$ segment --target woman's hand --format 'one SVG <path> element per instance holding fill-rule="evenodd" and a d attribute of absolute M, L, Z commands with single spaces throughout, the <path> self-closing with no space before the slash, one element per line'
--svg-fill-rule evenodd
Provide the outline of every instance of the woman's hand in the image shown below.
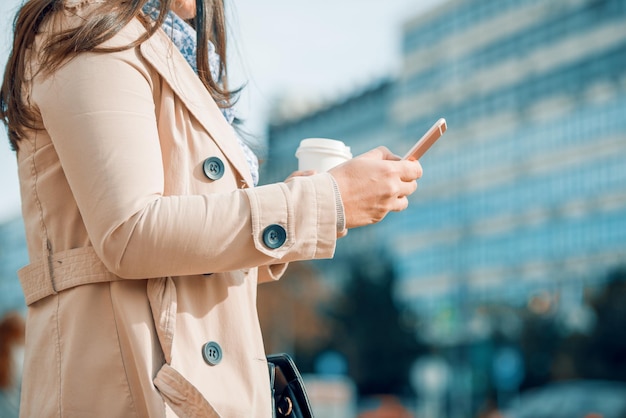
<path fill-rule="evenodd" d="M 402 211 L 408 207 L 408 195 L 412 194 L 417 188 L 417 181 L 422 175 L 422 167 L 418 161 L 401 160 L 398 156 L 394 155 L 385 147 L 379 147 L 370 151 L 329 170 L 330 174 L 335 178 L 343 201 L 347 228 L 352 228 L 380 222 L 390 211 Z"/>
<path fill-rule="evenodd" d="M 301 171 L 299 170 L 291 173 L 285 180 L 286 181 L 287 181 L 295 177 L 302 176 L 311 176 L 317 173 L 316 172 L 315 170 L 305 170 Z"/>

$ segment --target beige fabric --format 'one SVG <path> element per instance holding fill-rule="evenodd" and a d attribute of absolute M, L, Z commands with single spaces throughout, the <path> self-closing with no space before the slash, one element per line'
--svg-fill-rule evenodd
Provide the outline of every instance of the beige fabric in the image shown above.
<path fill-rule="evenodd" d="M 31 132 L 20 144 L 18 163 L 24 218 L 31 265 L 19 273 L 29 302 L 21 417 L 140 417 L 193 416 L 199 410 L 223 417 L 270 417 L 271 411 L 267 365 L 255 307 L 257 282 L 279 279 L 288 261 L 332 257 L 336 238 L 336 215 L 332 180 L 328 173 L 252 189 L 249 171 L 234 133 L 191 69 L 163 32 L 159 32 L 138 48 L 116 53 L 83 53 L 49 76 L 37 75 L 28 91 L 33 107 L 39 111 L 45 129 Z M 275 251 L 264 246 L 262 237 L 265 227 L 280 223 L 287 232 L 287 242 Z M 203 175 L 202 162 L 212 156 L 222 159 L 227 173 L 214 182 Z M 213 367 L 204 362 L 201 349 L 207 341 L 217 342 L 223 350 L 223 360 Z M 134 21 L 110 42 L 122 45 L 142 34 L 143 26 Z M 61 29 L 81 20 L 73 12 L 56 20 L 51 27 Z M 80 1 L 82 14 L 91 10 Z"/>
<path fill-rule="evenodd" d="M 61 252 L 34 264 L 25 267 L 18 272 L 27 306 L 46 297 L 71 288 L 80 285 L 121 280 L 105 268 L 91 246 L 61 251 Z M 54 270 L 54 277 L 50 274 Z"/>
<path fill-rule="evenodd" d="M 201 393 L 173 369 L 165 364 L 155 379 L 155 384 L 159 389 L 166 402 L 179 417 L 192 418 L 202 417 L 205 418 L 219 418 L 218 414 L 204 398 Z"/>

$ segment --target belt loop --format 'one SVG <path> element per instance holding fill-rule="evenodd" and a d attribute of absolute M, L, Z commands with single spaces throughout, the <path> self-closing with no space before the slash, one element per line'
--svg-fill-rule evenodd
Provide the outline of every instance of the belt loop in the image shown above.
<path fill-rule="evenodd" d="M 43 253 L 44 257 L 43 261 L 44 275 L 46 282 L 51 287 L 52 293 L 56 295 L 58 293 L 55 287 L 53 277 L 53 269 L 52 250 L 50 240 L 44 237 L 43 244 Z"/>

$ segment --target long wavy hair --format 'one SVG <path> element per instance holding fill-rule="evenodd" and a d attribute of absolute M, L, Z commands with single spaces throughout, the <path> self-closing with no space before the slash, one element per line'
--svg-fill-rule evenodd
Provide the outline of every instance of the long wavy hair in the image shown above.
<path fill-rule="evenodd" d="M 82 25 L 50 36 L 42 47 L 41 71 L 52 72 L 69 60 L 83 52 L 113 52 L 135 47 L 148 38 L 161 26 L 174 0 L 159 0 L 159 17 L 155 22 L 142 15 L 142 8 L 148 0 L 108 0 L 99 4 L 94 12 L 89 14 Z M 35 38 L 43 26 L 55 13 L 62 12 L 64 7 L 64 0 L 28 0 L 19 11 L 14 20 L 14 38 L 11 52 L 5 69 L 4 78 L 0 93 L 0 115 L 8 130 L 9 139 L 14 150 L 18 150 L 20 140 L 29 129 L 39 129 L 37 116 L 24 96 L 30 50 L 34 47 Z M 223 0 L 196 0 L 197 12 L 195 19 L 190 22 L 197 32 L 197 65 L 199 77 L 217 104 L 222 107 L 230 106 L 232 93 L 228 89 L 226 74 L 226 31 L 224 5 Z M 146 28 L 146 34 L 128 45 L 117 48 L 103 48 L 102 44 L 113 37 L 134 18 L 139 18 Z M 219 80 L 212 80 L 208 57 L 209 52 L 208 45 L 209 40 L 213 43 L 220 58 Z"/>

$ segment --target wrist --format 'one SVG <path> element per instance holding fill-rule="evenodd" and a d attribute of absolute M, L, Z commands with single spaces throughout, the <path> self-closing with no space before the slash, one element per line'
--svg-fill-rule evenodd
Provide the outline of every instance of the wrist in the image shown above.
<path fill-rule="evenodd" d="M 340 191 L 335 179 L 331 174 L 331 176 L 335 198 L 336 214 L 336 225 L 338 233 L 342 233 L 346 228 L 345 211 Z"/>

